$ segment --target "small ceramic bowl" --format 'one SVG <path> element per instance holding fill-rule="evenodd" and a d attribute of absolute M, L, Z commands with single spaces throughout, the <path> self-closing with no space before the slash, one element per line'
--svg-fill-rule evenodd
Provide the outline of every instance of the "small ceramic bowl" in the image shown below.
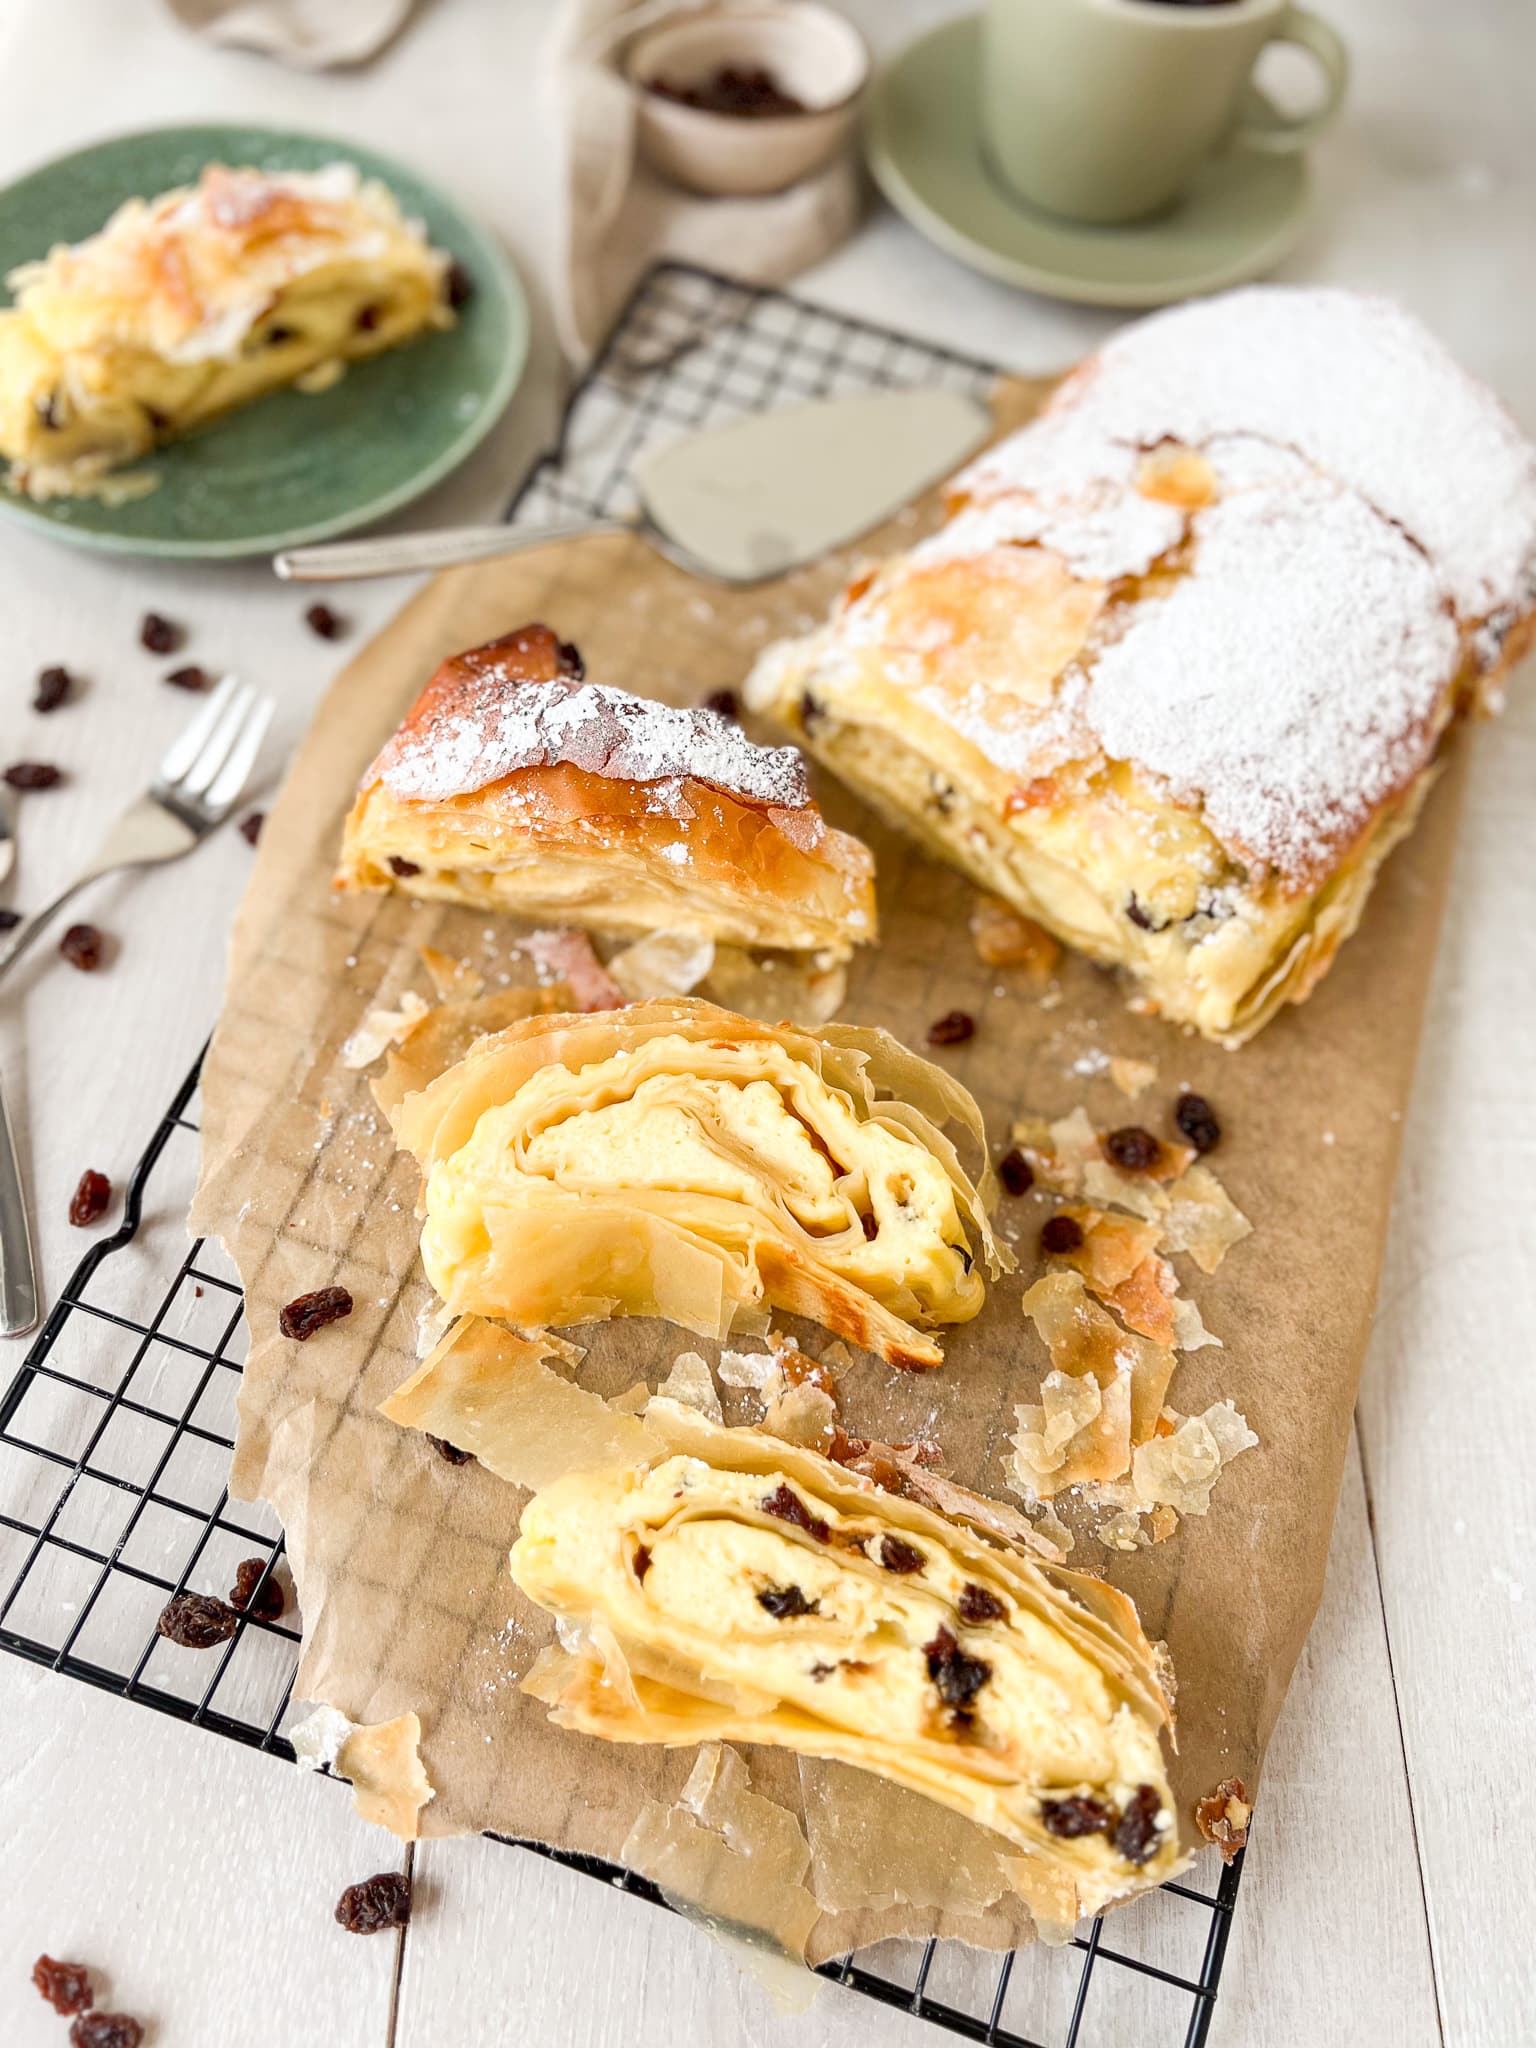
<path fill-rule="evenodd" d="M 869 73 L 869 57 L 860 35 L 841 14 L 812 0 L 766 0 L 763 6 L 686 10 L 635 36 L 623 53 L 623 71 L 636 89 L 639 144 L 650 164 L 668 178 L 704 195 L 766 195 L 794 184 L 827 162 L 844 142 Z M 766 70 L 806 111 L 755 117 L 696 108 L 646 89 L 654 79 L 684 86 L 709 80 L 722 66 Z"/>

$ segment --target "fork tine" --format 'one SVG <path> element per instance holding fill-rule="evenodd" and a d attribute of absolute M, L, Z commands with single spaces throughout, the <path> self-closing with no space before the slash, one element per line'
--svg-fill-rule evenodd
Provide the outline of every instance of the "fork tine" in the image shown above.
<path fill-rule="evenodd" d="M 178 782 L 196 760 L 238 687 L 237 679 L 232 675 L 226 675 L 204 705 L 172 744 L 162 759 L 158 773 L 160 781 L 169 784 Z"/>
<path fill-rule="evenodd" d="M 245 712 L 243 729 L 223 766 L 207 792 L 204 800 L 211 813 L 220 814 L 232 806 L 239 797 L 254 764 L 275 709 L 272 698 L 260 698 Z"/>
<path fill-rule="evenodd" d="M 255 702 L 255 693 L 250 686 L 241 684 L 233 693 L 221 717 L 192 764 L 181 777 L 176 791 L 184 798 L 201 798 L 217 776 L 238 738 L 251 705 Z"/>

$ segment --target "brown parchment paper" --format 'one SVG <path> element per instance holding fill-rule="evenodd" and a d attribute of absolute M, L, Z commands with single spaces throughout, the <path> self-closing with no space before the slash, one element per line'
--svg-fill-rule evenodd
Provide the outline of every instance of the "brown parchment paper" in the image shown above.
<path fill-rule="evenodd" d="M 579 644 L 594 677 L 679 703 L 738 682 L 763 643 L 816 619 L 857 558 L 907 544 L 940 516 L 934 503 L 907 512 L 860 548 L 766 588 L 727 591 L 688 577 L 631 536 L 595 537 L 439 576 L 341 674 L 320 707 L 262 835 L 255 872 L 234 926 L 226 1005 L 204 1073 L 203 1169 L 193 1225 L 226 1241 L 243 1277 L 251 1332 L 232 1489 L 270 1500 L 283 1520 L 305 1627 L 298 1693 L 370 1723 L 416 1711 L 434 1799 L 421 1816 L 425 1834 L 487 1829 L 616 1858 L 648 1801 L 677 1799 L 694 1755 L 607 1745 L 553 1728 L 517 1683 L 551 1634 L 504 1569 L 524 1495 L 476 1467 L 454 1468 L 375 1410 L 417 1364 L 417 1315 L 431 1298 L 417 1258 L 416 1173 L 338 1049 L 370 1008 L 431 987 L 417 954 L 424 944 L 473 960 L 493 985 L 531 979 L 506 922 L 390 897 L 337 897 L 329 878 L 355 780 L 442 657 L 538 618 Z M 1101 1126 L 1139 1120 L 1164 1129 L 1180 1087 L 1208 1094 L 1227 1132 L 1214 1164 L 1256 1229 L 1210 1279 L 1184 1267 L 1184 1284 L 1225 1346 L 1181 1357 L 1169 1398 L 1187 1414 L 1230 1396 L 1261 1438 L 1218 1483 L 1210 1512 L 1155 1548 L 1120 1556 L 1081 1536 L 1072 1564 L 1100 1567 L 1137 1600 L 1148 1634 L 1168 1640 L 1178 1679 L 1179 1752 L 1174 1777 L 1187 1838 L 1194 1800 L 1234 1774 L 1251 1790 L 1318 1597 L 1383 1246 L 1398 1140 L 1450 857 L 1460 781 L 1454 765 L 1432 794 L 1417 835 L 1392 857 L 1359 932 L 1313 999 L 1232 1054 L 1127 1011 L 1114 980 L 1079 959 L 1062 962 L 1060 1003 L 1047 1008 L 1021 979 L 978 962 L 966 931 L 973 890 L 885 828 L 825 775 L 817 791 L 831 821 L 863 834 L 877 854 L 883 943 L 854 962 L 843 1017 L 885 1027 L 919 1047 L 931 1019 L 959 1006 L 979 1019 L 974 1040 L 939 1056 L 976 1094 L 997 1147 L 1022 1108 L 1060 1115 L 1081 1100 Z M 750 1750 L 752 1789 L 782 1803 L 804 1827 L 823 1915 L 809 1941 L 812 1961 L 893 1933 L 949 1933 L 993 1947 L 1028 1937 L 1028 1913 L 969 1875 L 1003 1843 L 945 1842 L 957 1829 L 913 1797 L 843 1768 Z M 1046 1355 L 1020 1311 L 1044 1206 L 1032 1195 L 1001 1212 L 1022 1258 L 974 1323 L 946 1335 L 943 1369 L 909 1377 L 860 1359 L 840 1386 L 846 1427 L 887 1441 L 936 1436 L 956 1479 L 999 1497 L 1015 1402 L 1034 1399 Z M 712 1348 L 653 1321 L 588 1328 L 580 1381 L 607 1396 L 664 1377 L 679 1350 Z M 302 1346 L 278 1336 L 279 1305 L 331 1281 L 351 1289 L 355 1313 Z M 1091 1071 L 1105 1052 L 1155 1060 L 1159 1080 L 1134 1105 Z M 1048 386 L 1016 384 L 1000 394 L 1007 424 L 1026 417 Z"/>

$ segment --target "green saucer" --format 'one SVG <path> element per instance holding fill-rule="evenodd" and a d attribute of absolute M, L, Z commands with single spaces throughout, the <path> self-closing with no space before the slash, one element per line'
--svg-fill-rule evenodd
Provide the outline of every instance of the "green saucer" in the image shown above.
<path fill-rule="evenodd" d="M 1291 249 L 1306 221 L 1309 182 L 1303 158 L 1235 149 L 1211 160 L 1180 204 L 1155 219 L 1124 227 L 1082 226 L 1030 210 L 998 183 L 983 160 L 978 113 L 979 19 L 971 15 L 945 24 L 910 43 L 882 72 L 871 89 L 863 136 L 872 174 L 889 202 L 919 230 L 966 263 L 1005 281 L 1062 299 L 1113 307 L 1146 307 L 1226 287 L 1269 271 Z"/>
<path fill-rule="evenodd" d="M 123 199 L 192 183 L 207 162 L 307 170 L 342 159 L 383 180 L 433 242 L 464 264 L 473 290 L 453 330 L 431 333 L 350 368 L 335 387 L 314 396 L 287 390 L 258 400 L 136 464 L 158 473 L 160 486 L 142 498 L 112 508 L 92 498 L 34 503 L 0 488 L 0 511 L 75 545 L 147 555 L 207 559 L 257 554 L 342 533 L 381 518 L 426 491 L 464 460 L 501 416 L 517 384 L 527 352 L 529 321 L 522 289 L 499 247 L 445 196 L 397 162 L 350 142 L 243 125 L 213 124 L 146 131 L 116 138 L 54 161 L 0 192 L 0 277 L 60 241 L 75 242 L 100 228 Z"/>

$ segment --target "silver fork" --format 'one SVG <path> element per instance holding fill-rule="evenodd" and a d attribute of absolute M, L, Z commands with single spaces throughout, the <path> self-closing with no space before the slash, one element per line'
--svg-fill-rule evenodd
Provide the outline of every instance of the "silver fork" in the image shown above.
<path fill-rule="evenodd" d="M 60 909 L 90 882 L 118 869 L 158 864 L 184 855 L 231 813 L 250 774 L 273 713 L 273 703 L 228 675 L 167 752 L 149 789 L 121 815 L 95 856 L 52 902 L 17 926 L 0 944 L 0 975 L 17 958 Z M 27 1207 L 3 1096 L 0 1092 L 0 1336 L 21 1334 L 35 1326 L 39 1310 Z"/>

